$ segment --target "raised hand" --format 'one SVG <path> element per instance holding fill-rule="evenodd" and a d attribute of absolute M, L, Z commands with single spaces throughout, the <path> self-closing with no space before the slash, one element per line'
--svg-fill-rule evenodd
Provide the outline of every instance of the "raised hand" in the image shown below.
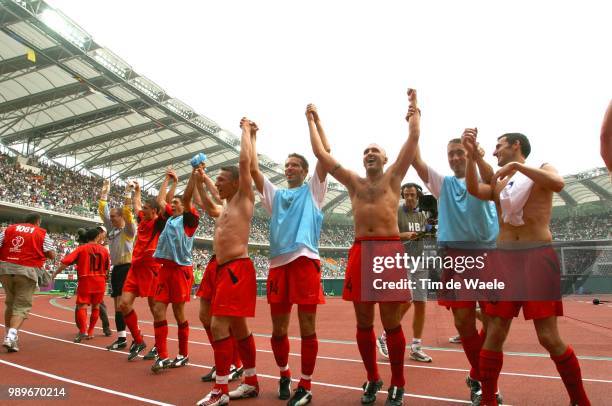
<path fill-rule="evenodd" d="M 243 117 L 240 122 L 240 128 L 242 129 L 250 132 L 251 130 L 251 122 L 247 117 Z"/>
<path fill-rule="evenodd" d="M 306 111 L 306 115 L 307 119 L 311 119 L 315 121 L 318 121 L 319 119 L 318 112 L 316 106 L 313 104 L 308 104 L 307 107 Z"/>
<path fill-rule="evenodd" d="M 257 136 L 257 132 L 259 129 L 256 123 L 252 121 L 250 121 L 250 134 L 251 138 L 256 139 Z"/>
<path fill-rule="evenodd" d="M 417 105 L 417 93 L 416 89 L 409 88 L 407 91 L 407 93 L 409 101 L 409 105 L 412 106 L 416 107 Z"/>
<path fill-rule="evenodd" d="M 167 167 L 166 172 L 166 177 L 169 179 L 174 179 L 174 181 L 178 181 L 178 177 L 175 171 L 172 167 Z"/>
<path fill-rule="evenodd" d="M 511 177 L 516 173 L 517 169 L 517 162 L 511 162 L 507 164 L 506 164 L 495 173 L 492 179 L 492 183 L 494 184 L 498 181 L 502 181 L 506 179 L 507 178 Z"/>
<path fill-rule="evenodd" d="M 480 154 L 479 147 L 476 141 L 477 133 L 477 128 L 466 128 L 463 133 L 461 138 L 462 144 L 466 150 L 469 158 L 474 159 L 476 158 L 476 154 Z"/>
<path fill-rule="evenodd" d="M 136 180 L 133 181 L 134 186 L 134 190 L 137 192 L 140 192 L 141 188 L 139 182 Z"/>

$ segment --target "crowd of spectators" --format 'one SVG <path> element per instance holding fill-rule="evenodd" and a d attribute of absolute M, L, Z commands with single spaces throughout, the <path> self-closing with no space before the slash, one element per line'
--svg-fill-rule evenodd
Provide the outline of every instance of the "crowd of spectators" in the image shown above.
<path fill-rule="evenodd" d="M 598 214 L 585 216 L 577 216 L 560 219 L 552 219 L 550 228 L 554 239 L 559 241 L 578 240 L 587 240 L 608 239 L 612 238 L 612 212 Z"/>
<path fill-rule="evenodd" d="M 53 211 L 78 215 L 97 219 L 97 209 L 98 195 L 101 188 L 101 178 L 73 171 L 55 164 L 48 164 L 41 161 L 32 164 L 41 170 L 38 174 L 21 167 L 15 158 L 0 152 L 0 200 L 35 207 L 40 207 Z M 554 240 L 583 240 L 612 238 L 612 212 L 602 214 L 554 219 L 550 222 Z M 354 230 L 352 225 L 330 224 L 326 222 L 323 227 L 320 240 L 320 246 L 349 247 L 354 239 Z M 269 219 L 255 216 L 252 221 L 250 243 L 268 244 L 269 228 Z M 206 238 L 213 238 L 214 220 L 202 213 L 201 223 L 196 235 Z M 109 199 L 111 206 L 119 207 L 123 200 L 123 187 L 113 183 Z M 150 197 L 144 192 L 143 199 Z"/>

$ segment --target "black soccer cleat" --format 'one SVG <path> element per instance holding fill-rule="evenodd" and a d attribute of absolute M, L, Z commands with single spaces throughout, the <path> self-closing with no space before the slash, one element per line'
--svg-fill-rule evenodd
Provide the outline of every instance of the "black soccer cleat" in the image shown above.
<path fill-rule="evenodd" d="M 385 403 L 385 406 L 402 406 L 403 404 L 404 388 L 395 386 L 391 386 L 388 391 L 388 396 Z"/>
<path fill-rule="evenodd" d="M 379 379 L 378 381 L 369 381 L 363 384 L 363 388 L 364 392 L 361 398 L 361 403 L 365 405 L 373 404 L 376 400 L 376 396 L 377 392 L 381 389 L 383 385 L 383 381 Z"/>
<path fill-rule="evenodd" d="M 146 348 L 146 345 L 143 340 L 143 342 L 139 344 L 134 342 L 131 344 L 128 357 L 128 361 L 130 361 L 134 359 Z"/>
<path fill-rule="evenodd" d="M 118 350 L 123 349 L 127 347 L 127 339 L 122 337 L 120 337 L 114 342 L 105 348 L 108 350 Z"/>
<path fill-rule="evenodd" d="M 289 377 L 281 377 L 279 381 L 278 394 L 278 398 L 282 400 L 288 400 L 291 396 L 291 378 Z"/>
<path fill-rule="evenodd" d="M 149 351 L 143 358 L 145 360 L 156 360 L 158 357 L 158 352 L 156 347 L 154 345 Z"/>

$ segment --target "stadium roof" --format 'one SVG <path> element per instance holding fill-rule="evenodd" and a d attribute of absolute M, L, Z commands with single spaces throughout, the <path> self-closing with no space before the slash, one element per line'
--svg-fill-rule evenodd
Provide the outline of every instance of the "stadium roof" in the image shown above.
<path fill-rule="evenodd" d="M 43 156 L 76 170 L 83 169 L 114 180 L 140 179 L 145 189 L 155 188 L 161 183 L 165 167 L 172 164 L 182 182 L 190 175 L 189 159 L 197 152 L 203 151 L 208 155 L 207 171 L 213 178 L 222 166 L 236 164 L 239 156 L 239 138 L 221 128 L 211 119 L 195 111 L 184 102 L 171 96 L 156 83 L 134 71 L 129 64 L 109 50 L 97 44 L 85 30 L 43 1 L 0 0 L 0 141 L 6 146 L 25 155 Z M 324 203 L 324 209 L 340 213 L 351 212 L 345 190 L 337 185 L 332 185 Z M 277 185 L 284 181 L 283 168 L 262 154 L 259 165 L 267 177 Z"/>
<path fill-rule="evenodd" d="M 145 189 L 157 187 L 163 178 L 164 168 L 172 163 L 182 182 L 187 179 L 191 170 L 188 161 L 197 152 L 204 151 L 208 157 L 208 174 L 214 177 L 221 166 L 238 163 L 239 141 L 235 135 L 221 128 L 211 119 L 195 111 L 182 101 L 170 95 L 153 81 L 135 72 L 128 63 L 109 50 L 97 44 L 85 30 L 43 1 L 33 0 L 0 0 L 0 143 L 23 154 L 43 156 L 76 170 L 82 169 L 117 180 L 140 179 Z M 598 200 L 611 201 L 612 187 L 606 175 L 597 169 L 589 175 L 582 174 L 566 177 L 566 189 L 554 197 L 554 205 L 571 207 Z M 346 189 L 336 184 L 332 184 L 324 202 L 323 211 L 350 215 L 351 208 Z M 260 159 L 260 168 L 275 185 L 284 182 L 283 167 L 262 155 Z"/>

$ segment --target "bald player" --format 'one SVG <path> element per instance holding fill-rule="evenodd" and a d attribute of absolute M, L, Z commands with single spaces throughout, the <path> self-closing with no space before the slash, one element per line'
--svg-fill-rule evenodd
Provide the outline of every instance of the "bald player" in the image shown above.
<path fill-rule="evenodd" d="M 464 133 L 463 142 L 468 154 L 466 184 L 469 192 L 480 199 L 494 201 L 497 207 L 500 229 L 498 239 L 495 266 L 501 268 L 511 266 L 513 275 L 523 271 L 527 279 L 534 280 L 544 270 L 549 272 L 551 278 L 559 278 L 559 263 L 552 245 L 552 236 L 549 226 L 551 216 L 553 193 L 563 190 L 564 181 L 553 166 L 546 163 L 536 167 L 525 165 L 531 150 L 528 138 L 521 133 L 507 133 L 498 138 L 494 154 L 501 169 L 496 172 L 490 185 L 479 183 L 476 173 L 476 164 L 473 158 L 475 151 L 475 131 L 468 128 Z M 488 302 L 484 310 L 489 318 L 485 342 L 480 353 L 480 377 L 482 385 L 482 394 L 473 400 L 473 405 L 498 405 L 495 392 L 503 360 L 503 345 L 509 331 L 513 318 L 517 317 L 522 307 L 525 320 L 532 320 L 540 343 L 549 353 L 556 366 L 569 394 L 572 405 L 586 406 L 590 403 L 584 390 L 579 363 L 573 349 L 564 343 L 559 334 L 556 318 L 564 314 L 561 300 L 544 300 L 540 297 L 531 297 L 524 301 L 506 301 Z M 537 280 L 538 284 L 553 284 L 554 280 Z"/>
<path fill-rule="evenodd" d="M 601 155 L 610 174 L 610 178 L 612 181 L 612 100 L 611 100 L 605 114 L 604 119 L 602 124 L 600 141 Z"/>
<path fill-rule="evenodd" d="M 242 130 L 239 167 L 222 167 L 215 184 L 220 198 L 226 202 L 222 207 L 214 204 L 202 186 L 205 180 L 202 168 L 194 169 L 198 194 L 209 208 L 208 212 L 216 218 L 214 238 L 215 264 L 206 269 L 216 275 L 210 304 L 210 309 L 212 316 L 211 324 L 216 372 L 215 385 L 210 393 L 196 404 L 200 405 L 213 406 L 228 404 L 230 399 L 236 399 L 256 397 L 259 393 L 259 386 L 255 369 L 256 351 L 254 339 L 248 327 L 246 318 L 255 316 L 256 288 L 256 272 L 253 264 L 248 255 L 248 240 L 255 199 L 250 171 L 251 149 L 251 127 L 256 125 L 244 117 L 239 124 Z M 241 359 L 244 366 L 244 382 L 234 390 L 229 392 L 228 386 L 233 350 L 231 335 L 236 338 Z"/>
<path fill-rule="evenodd" d="M 376 359 L 376 338 L 373 327 L 375 307 L 375 302 L 365 302 L 361 296 L 361 257 L 362 241 L 399 241 L 399 234 L 397 210 L 401 182 L 414 158 L 419 137 L 420 112 L 417 108 L 416 90 L 408 89 L 410 108 L 407 118 L 409 125 L 409 136 L 402 146 L 395 162 L 384 172 L 384 167 L 388 160 L 383 148 L 374 143 L 367 146 L 363 154 L 363 162 L 367 176 L 363 178 L 343 167 L 326 150 L 320 138 L 316 136 L 316 132 L 311 131 L 311 141 L 314 154 L 327 172 L 347 187 L 353 209 L 356 240 L 350 251 L 345 279 L 343 298 L 353 302 L 357 323 L 357 342 L 362 359 L 367 372 L 367 380 L 361 400 L 362 404 L 373 404 L 376 399 L 376 394 L 383 384 L 379 374 Z M 401 323 L 401 309 L 404 304 L 396 302 L 380 302 L 379 307 L 382 323 L 385 329 L 392 374 L 386 405 L 402 405 L 405 383 L 403 369 L 406 342 Z M 407 291 L 407 301 L 411 296 Z"/>

